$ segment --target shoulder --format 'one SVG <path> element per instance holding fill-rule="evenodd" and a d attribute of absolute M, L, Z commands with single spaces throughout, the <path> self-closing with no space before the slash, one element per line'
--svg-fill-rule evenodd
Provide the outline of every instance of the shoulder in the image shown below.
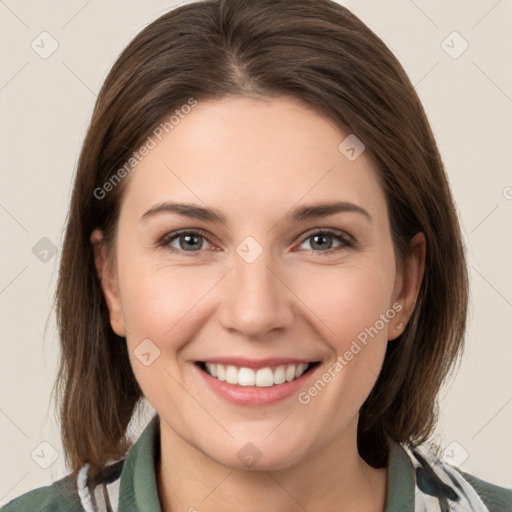
<path fill-rule="evenodd" d="M 0 512 L 82 512 L 86 510 L 111 510 L 110 498 L 116 503 L 118 487 L 125 458 L 105 468 L 102 477 L 93 480 L 87 479 L 87 464 L 77 473 L 71 473 L 49 485 L 32 490 L 12 500 L 1 508 Z"/>
<path fill-rule="evenodd" d="M 468 481 L 478 494 L 484 503 L 486 504 L 490 511 L 512 511 L 512 489 L 509 489 L 491 484 L 459 469 L 458 471 L 466 481 Z"/>
<path fill-rule="evenodd" d="M 510 512 L 512 508 L 512 489 L 497 486 L 482 480 L 438 457 L 427 446 L 420 446 L 413 449 L 406 449 L 409 455 L 414 469 L 417 488 L 420 495 L 436 497 L 462 507 L 456 510 L 471 510 L 497 512 Z"/>
<path fill-rule="evenodd" d="M 76 481 L 73 474 L 70 474 L 65 477 L 49 485 L 32 490 L 12 500 L 1 508 L 0 512 L 56 512 L 65 510 L 71 512 L 83 512 L 76 486 Z"/>

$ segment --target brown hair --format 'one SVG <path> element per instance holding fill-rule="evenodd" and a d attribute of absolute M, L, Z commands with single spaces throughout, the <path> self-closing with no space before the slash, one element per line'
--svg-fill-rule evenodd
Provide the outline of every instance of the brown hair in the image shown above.
<path fill-rule="evenodd" d="M 122 458 L 131 445 L 126 430 L 142 394 L 131 368 L 125 340 L 114 333 L 96 270 L 90 236 L 94 228 L 104 229 L 110 254 L 114 254 L 117 220 L 125 179 L 99 200 L 94 193 L 119 170 L 163 118 L 193 98 L 199 101 L 232 95 L 291 96 L 301 100 L 362 140 L 377 165 L 388 203 L 391 230 L 398 266 L 404 261 L 413 235 L 423 231 L 427 244 L 425 273 L 414 312 L 403 334 L 388 346 L 381 374 L 359 413 L 358 446 L 361 456 L 374 467 L 386 466 L 388 453 L 386 437 L 414 446 L 429 439 L 437 420 L 437 394 L 460 353 L 466 324 L 468 285 L 462 239 L 454 204 L 438 150 L 419 98 L 397 59 L 374 33 L 345 8 L 329 0 L 209 0 L 187 4 L 165 14 L 141 31 L 118 58 L 100 91 L 79 160 L 66 228 L 56 298 L 56 308 L 62 351 L 56 386 L 66 460 L 74 472 L 89 461 L 92 474 L 99 474 L 108 462 Z"/>

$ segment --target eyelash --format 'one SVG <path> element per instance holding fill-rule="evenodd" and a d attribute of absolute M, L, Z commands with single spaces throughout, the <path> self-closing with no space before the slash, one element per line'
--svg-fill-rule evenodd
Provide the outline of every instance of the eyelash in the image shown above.
<path fill-rule="evenodd" d="M 194 256 L 200 256 L 203 251 L 202 250 L 194 251 L 186 251 L 179 249 L 170 246 L 170 243 L 181 236 L 188 235 L 199 235 L 211 244 L 213 245 L 208 237 L 208 233 L 198 228 L 193 230 L 181 230 L 165 234 L 157 243 L 157 245 L 165 248 L 174 253 L 191 255 Z M 304 237 L 299 245 L 316 235 L 328 235 L 332 236 L 342 243 L 340 246 L 323 251 L 316 251 L 312 249 L 308 250 L 310 252 L 330 255 L 344 249 L 353 247 L 354 243 L 349 236 L 342 232 L 328 228 L 323 229 L 319 229 L 309 233 Z"/>

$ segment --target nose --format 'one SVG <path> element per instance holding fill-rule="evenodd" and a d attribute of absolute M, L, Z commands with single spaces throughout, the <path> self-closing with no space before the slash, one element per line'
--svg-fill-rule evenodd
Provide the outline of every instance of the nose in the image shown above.
<path fill-rule="evenodd" d="M 228 330 L 237 332 L 247 338 L 260 339 L 272 331 L 289 327 L 293 321 L 293 294 L 277 266 L 271 262 L 270 251 L 264 251 L 255 261 L 248 263 L 236 254 L 234 268 L 223 281 L 223 288 L 221 292 L 221 310 L 220 317 L 223 327 Z"/>

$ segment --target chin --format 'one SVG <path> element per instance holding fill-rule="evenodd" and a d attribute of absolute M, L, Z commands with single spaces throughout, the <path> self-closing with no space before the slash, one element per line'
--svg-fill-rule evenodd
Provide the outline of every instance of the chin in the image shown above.
<path fill-rule="evenodd" d="M 251 442 L 241 443 L 240 447 L 231 447 L 222 451 L 222 453 L 208 455 L 216 462 L 234 470 L 243 471 L 275 471 L 288 469 L 299 462 L 304 455 L 303 450 L 303 445 L 300 449 L 292 447 L 276 449 L 276 445 L 271 445 L 267 440 L 260 443 L 256 442 Z M 233 449 L 235 456 L 226 457 L 227 453 L 232 452 Z M 261 447 L 266 443 L 267 447 Z"/>

